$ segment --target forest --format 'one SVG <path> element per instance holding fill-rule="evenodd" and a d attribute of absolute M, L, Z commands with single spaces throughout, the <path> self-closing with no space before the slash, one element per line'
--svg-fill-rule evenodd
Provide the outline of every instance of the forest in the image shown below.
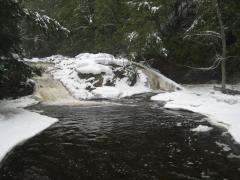
<path fill-rule="evenodd" d="M 13 54 L 17 54 L 21 57 L 45 57 L 54 54 L 60 54 L 69 56 L 73 56 L 85 52 L 90 52 L 94 53 L 99 52 L 109 53 L 118 56 L 127 57 L 137 62 L 143 61 L 179 83 L 203 83 L 213 80 L 221 82 L 221 69 L 219 65 L 216 65 L 216 61 L 222 54 L 222 41 L 218 36 L 221 32 L 215 5 L 216 1 L 206 0 L 197 1 L 191 0 L 173 0 L 169 1 L 161 0 L 144 1 L 84 0 L 80 1 L 76 0 L 67 1 L 61 0 L 57 1 L 37 0 L 23 0 L 18 2 L 1 0 L 1 4 L 3 11 L 1 11 L 1 58 L 6 57 L 11 59 L 8 63 L 1 59 L 1 73 L 4 65 L 8 67 L 12 74 L 10 61 L 14 60 Z M 227 81 L 235 84 L 239 77 L 239 38 L 240 34 L 239 29 L 240 23 L 239 18 L 239 11 L 240 3 L 236 0 L 231 1 L 223 0 L 218 0 L 218 4 L 222 18 L 226 40 L 226 67 Z M 50 17 L 61 24 L 68 31 L 48 22 L 44 23 L 44 16 Z M 7 70 L 5 75 L 1 74 L 0 80 L 4 83 L 4 76 L 11 78 Z M 28 73 L 17 79 L 13 79 L 13 82 L 24 80 Z M 31 12 L 29 15 L 24 14 L 26 9 Z M 34 12 L 43 18 L 38 22 L 38 17 Z"/>
<path fill-rule="evenodd" d="M 93 180 L 160 180 L 219 179 L 240 180 L 240 5 L 240 0 L 0 0 L 0 180 L 23 180 L 27 179 L 46 180 L 86 179 Z"/>

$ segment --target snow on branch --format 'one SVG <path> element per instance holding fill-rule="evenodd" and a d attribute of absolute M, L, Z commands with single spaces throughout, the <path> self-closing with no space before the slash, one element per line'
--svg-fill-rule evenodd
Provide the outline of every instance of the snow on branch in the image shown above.
<path fill-rule="evenodd" d="M 194 29 L 195 29 L 195 28 L 199 23 L 199 22 L 202 17 L 200 16 L 194 20 L 191 26 L 187 29 L 185 33 L 189 33 L 190 32 Z"/>
<path fill-rule="evenodd" d="M 143 8 L 145 8 L 150 11 L 150 12 L 154 14 L 158 12 L 163 6 L 161 5 L 154 5 L 154 3 L 150 1 L 144 1 L 136 2 L 130 1 L 126 3 L 128 4 L 128 5 L 132 7 L 137 8 L 138 11 Z"/>
<path fill-rule="evenodd" d="M 172 63 L 180 67 L 183 67 L 195 70 L 204 71 L 209 71 L 217 69 L 220 65 L 222 61 L 228 59 L 226 58 L 221 57 L 223 56 L 217 55 L 212 59 L 215 59 L 211 66 L 207 67 L 194 67 L 186 65 L 179 64 L 177 63 Z"/>
<path fill-rule="evenodd" d="M 220 33 L 213 31 L 204 31 L 197 33 L 193 34 L 189 34 L 185 35 L 183 39 L 192 38 L 190 37 L 197 36 L 207 36 L 214 37 L 220 39 L 222 39 L 222 37 Z"/>
<path fill-rule="evenodd" d="M 46 35 L 47 34 L 50 32 L 63 32 L 67 34 L 71 33 L 70 32 L 70 30 L 69 30 L 63 26 L 56 20 L 46 15 L 41 15 L 37 12 L 34 12 L 27 9 L 24 9 L 23 14 L 24 12 L 24 16 L 25 16 L 29 19 L 33 21 L 35 25 L 39 26 L 43 31 Z"/>

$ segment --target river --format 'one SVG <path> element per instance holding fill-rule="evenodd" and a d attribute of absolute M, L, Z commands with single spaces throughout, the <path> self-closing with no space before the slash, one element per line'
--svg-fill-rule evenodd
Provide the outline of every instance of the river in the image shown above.
<path fill-rule="evenodd" d="M 223 129 L 216 127 L 211 131 L 202 133 L 192 132 L 191 129 L 196 127 L 200 124 L 204 125 L 211 126 L 202 115 L 185 111 L 175 111 L 163 109 L 163 104 L 156 102 L 149 101 L 149 95 L 138 95 L 130 98 L 126 98 L 122 100 L 105 102 L 101 105 L 69 106 L 58 106 L 36 105 L 28 108 L 37 111 L 42 111 L 42 114 L 58 118 L 59 121 L 40 134 L 21 144 L 14 148 L 2 162 L 0 166 L 0 180 L 7 180 L 122 180 L 167 180 L 188 179 L 192 180 L 203 179 L 214 179 L 218 180 L 223 179 L 236 180 L 240 180 L 240 148 Z"/>

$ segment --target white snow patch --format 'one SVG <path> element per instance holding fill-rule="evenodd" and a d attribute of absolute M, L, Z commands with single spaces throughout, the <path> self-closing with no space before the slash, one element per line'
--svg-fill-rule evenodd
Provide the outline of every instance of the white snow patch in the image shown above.
<path fill-rule="evenodd" d="M 0 144 L 0 162 L 4 158 L 7 153 L 15 146 L 20 143 L 32 137 L 45 129 L 58 120 L 56 119 L 41 115 L 35 112 L 31 112 L 22 108 L 36 103 L 36 101 L 29 97 L 25 97 L 15 100 L 6 100 L 0 101 L 0 135 L 1 139 Z"/>
<path fill-rule="evenodd" d="M 196 132 L 207 132 L 212 130 L 214 128 L 207 126 L 199 125 L 199 126 L 193 129 L 191 129 L 191 131 Z"/>
<path fill-rule="evenodd" d="M 227 152 L 231 151 L 231 149 L 229 145 L 223 143 L 217 142 L 215 142 L 217 146 L 223 149 L 223 151 Z"/>
<path fill-rule="evenodd" d="M 229 132 L 238 143 L 240 143 L 240 96 L 235 94 L 235 96 L 223 94 L 220 92 L 213 90 L 213 85 L 186 85 L 184 90 L 170 93 L 165 93 L 156 95 L 151 98 L 152 100 L 161 101 L 166 101 L 165 108 L 174 109 L 184 109 L 199 113 L 207 116 L 209 121 L 214 124 L 227 128 Z"/>
<path fill-rule="evenodd" d="M 104 86 L 103 87 L 99 87 L 92 91 L 95 96 L 95 97 L 100 98 L 116 98 L 120 97 L 121 93 L 121 91 L 114 87 Z"/>

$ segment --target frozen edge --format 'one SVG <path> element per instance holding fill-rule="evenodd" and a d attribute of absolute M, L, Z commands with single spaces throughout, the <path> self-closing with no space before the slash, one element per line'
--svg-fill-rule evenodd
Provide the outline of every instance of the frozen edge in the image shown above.
<path fill-rule="evenodd" d="M 50 126 L 54 123 L 58 121 L 56 118 L 46 117 L 48 116 L 41 115 L 35 112 L 32 112 L 22 108 L 38 103 L 30 97 L 26 97 L 15 100 L 9 100 L 11 101 L 6 100 L 0 101 L 0 135 L 1 139 L 0 144 L 0 163 L 5 157 L 14 147 L 38 134 Z"/>
<path fill-rule="evenodd" d="M 210 124 L 226 129 L 232 136 L 236 143 L 240 144 L 240 123 L 239 119 L 240 115 L 240 96 L 234 96 L 223 94 L 219 92 L 213 92 L 212 88 L 209 88 L 213 85 L 197 85 L 193 86 L 187 86 L 181 91 L 169 93 L 164 93 L 151 97 L 151 100 L 156 101 L 161 101 L 165 102 L 164 108 L 168 109 L 181 110 L 186 110 L 197 113 L 201 114 L 207 117 L 206 119 Z M 229 103 L 233 100 L 233 104 Z"/>

